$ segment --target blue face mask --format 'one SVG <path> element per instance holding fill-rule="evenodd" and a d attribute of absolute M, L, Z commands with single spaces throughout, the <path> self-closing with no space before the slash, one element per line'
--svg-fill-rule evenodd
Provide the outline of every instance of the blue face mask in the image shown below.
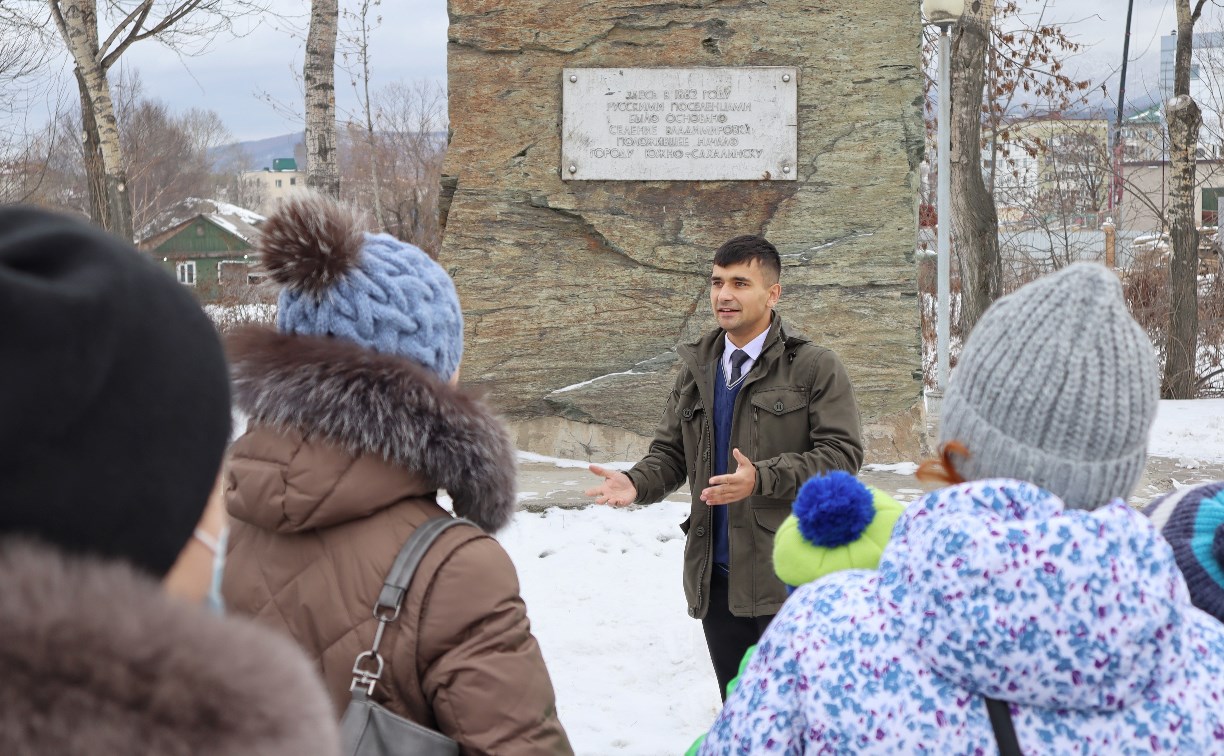
<path fill-rule="evenodd" d="M 221 587 L 224 570 L 228 536 L 228 526 L 224 526 L 216 538 L 202 530 L 197 528 L 192 535 L 214 553 L 212 573 L 209 589 L 204 602 L 206 606 L 216 614 L 224 614 L 224 603 L 221 592 Z"/>

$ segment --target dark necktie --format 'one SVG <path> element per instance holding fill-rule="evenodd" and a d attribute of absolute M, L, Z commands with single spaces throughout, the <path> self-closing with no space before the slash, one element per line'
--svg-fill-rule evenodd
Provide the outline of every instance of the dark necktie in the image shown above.
<path fill-rule="evenodd" d="M 730 361 L 732 366 L 730 378 L 730 383 L 733 385 L 739 381 L 741 377 L 741 366 L 750 358 L 745 351 L 737 349 L 730 355 Z"/>

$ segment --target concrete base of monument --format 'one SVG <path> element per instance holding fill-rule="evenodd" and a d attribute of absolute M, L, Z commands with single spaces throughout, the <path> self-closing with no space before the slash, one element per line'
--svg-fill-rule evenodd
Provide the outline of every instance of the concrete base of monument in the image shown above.
<path fill-rule="evenodd" d="M 536 418 L 513 420 L 508 423 L 513 441 L 519 450 L 547 456 L 601 463 L 639 460 L 648 450 L 652 438 L 613 426 L 575 421 L 556 416 L 543 416 Z M 924 431 L 925 425 L 921 403 L 909 410 L 888 415 L 863 424 L 866 463 L 887 463 L 919 460 L 928 454 L 929 445 Z"/>
<path fill-rule="evenodd" d="M 508 423 L 512 439 L 519 450 L 552 457 L 587 461 L 602 464 L 613 462 L 635 461 L 643 456 L 649 448 L 651 438 L 612 426 L 573 421 L 557 416 L 544 416 L 512 421 Z"/>

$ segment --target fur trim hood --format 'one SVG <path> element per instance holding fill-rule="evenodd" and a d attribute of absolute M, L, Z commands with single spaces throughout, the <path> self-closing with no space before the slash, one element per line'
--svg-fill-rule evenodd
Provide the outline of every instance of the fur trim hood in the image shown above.
<path fill-rule="evenodd" d="M 266 328 L 250 327 L 235 331 L 226 339 L 233 375 L 235 405 L 257 422 L 329 442 L 355 456 L 374 455 L 395 466 L 422 476 L 447 491 L 454 503 L 454 511 L 492 534 L 506 525 L 516 508 L 514 449 L 502 424 L 481 400 L 450 385 L 409 359 L 377 353 L 345 340 L 285 334 Z"/>
<path fill-rule="evenodd" d="M 0 753 L 65 755 L 139 753 L 210 755 L 256 753 L 271 756 L 338 754 L 339 746 L 331 704 L 305 657 L 289 642 L 244 620 L 220 617 L 165 595 L 158 584 L 124 563 L 67 556 L 47 546 L 10 538 L 0 541 L 0 628 Z"/>

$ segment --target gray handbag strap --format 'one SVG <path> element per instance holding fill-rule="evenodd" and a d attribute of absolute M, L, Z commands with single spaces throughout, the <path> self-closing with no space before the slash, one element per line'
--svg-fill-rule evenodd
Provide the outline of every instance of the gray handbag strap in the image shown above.
<path fill-rule="evenodd" d="M 430 519 L 414 531 L 401 548 L 390 569 L 373 610 L 373 615 L 378 621 L 372 647 L 358 655 L 353 666 L 353 678 L 350 689 L 355 698 L 372 695 L 376 683 L 382 676 L 384 660 L 379 650 L 385 627 L 398 618 L 406 592 L 416 570 L 424 556 L 441 533 L 450 528 L 461 525 L 477 526 L 469 520 L 447 516 Z"/>
<path fill-rule="evenodd" d="M 388 610 L 397 615 L 412 578 L 423 557 L 440 534 L 451 527 L 462 525 L 475 525 L 466 519 L 446 516 L 432 519 L 416 529 L 403 545 L 392 565 L 379 595 L 375 609 L 376 616 L 383 610 Z"/>

